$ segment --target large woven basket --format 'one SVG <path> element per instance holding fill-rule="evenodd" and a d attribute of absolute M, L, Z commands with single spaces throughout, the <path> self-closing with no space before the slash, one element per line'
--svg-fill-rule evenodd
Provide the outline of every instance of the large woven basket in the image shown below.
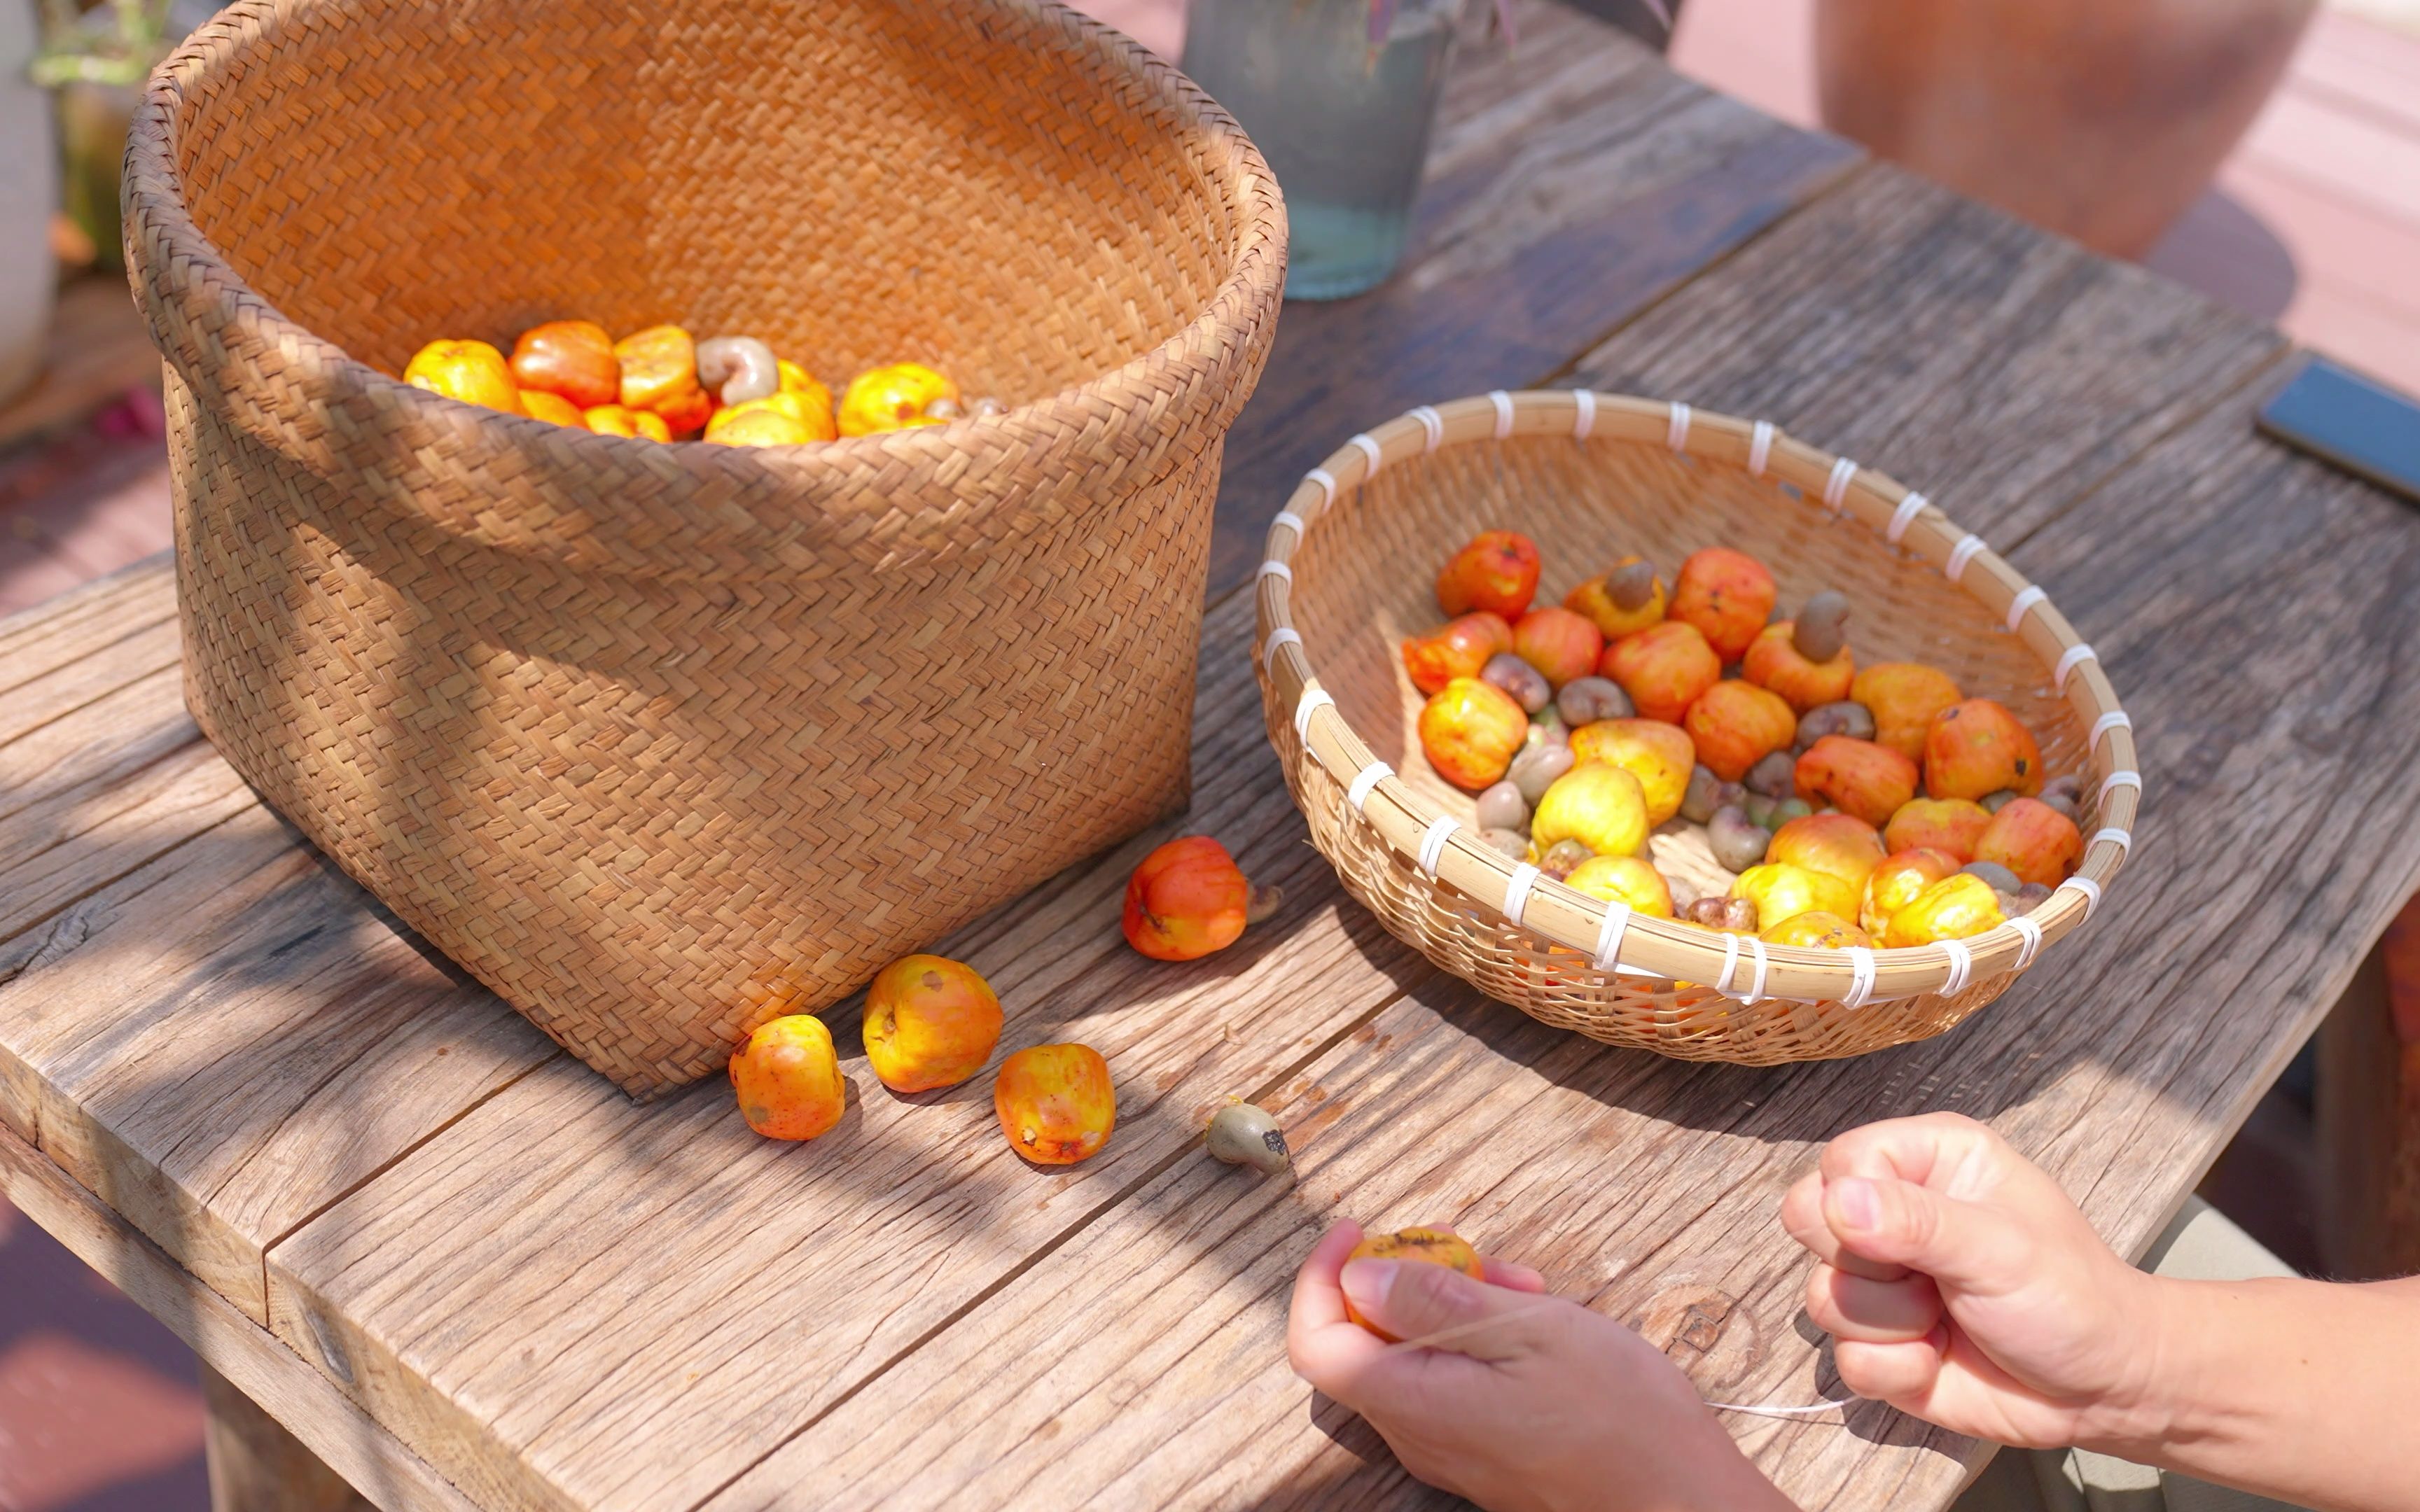
<path fill-rule="evenodd" d="M 1756 424 L 1672 404 L 1582 392 L 1495 393 L 1419 409 L 1357 438 L 1307 477 L 1273 527 L 1259 585 L 1259 662 L 1269 732 L 1315 843 L 1383 924 L 1437 964 L 1541 1019 L 1605 1041 L 1683 1057 L 1762 1064 L 1854 1055 L 1939 1034 L 1989 1002 L 2037 958 L 2088 918 L 2125 859 L 2142 786 L 2130 726 L 2095 658 L 2043 594 L 1924 499 L 1885 476 Z M 1422 702 L 1397 653 L 1401 639 L 1436 623 L 1435 569 L 1472 534 L 1497 527 L 1533 536 L 1547 563 L 1538 602 L 1556 602 L 1580 579 L 1634 550 L 1670 569 L 1693 549 L 1721 544 L 1756 555 L 1775 572 L 1785 606 L 1828 586 L 1852 597 L 1851 640 L 1860 661 L 1925 660 L 1951 673 L 1966 693 L 2002 702 L 2040 738 L 2048 776 L 2083 775 L 2087 845 L 2079 872 L 2026 916 L 1966 941 L 1912 949 L 1832 950 L 1779 947 L 1609 906 L 1505 857 L 1476 838 L 1472 799 L 1435 776 L 1421 757 L 1414 721 Z M 1659 865 L 1692 840 L 1676 825 L 1653 841 Z"/>
<path fill-rule="evenodd" d="M 1222 438 L 1264 362 L 1283 282 L 1283 217 L 1273 178 L 1230 118 L 1169 66 L 1049 0 L 840 0 L 750 7 L 704 0 L 240 0 L 157 73 L 132 132 L 125 223 L 137 298 L 166 357 L 188 701 L 205 731 L 264 796 L 396 913 L 590 1064 L 639 1093 L 710 1072 L 755 1022 L 834 1002 L 885 962 L 1185 804 L 1195 651 Z M 387 377 L 434 337 L 499 341 L 555 316 L 761 335 L 833 382 L 887 361 L 924 361 L 1016 406 L 1005 416 L 810 447 L 759 451 L 595 436 L 446 401 Z"/>

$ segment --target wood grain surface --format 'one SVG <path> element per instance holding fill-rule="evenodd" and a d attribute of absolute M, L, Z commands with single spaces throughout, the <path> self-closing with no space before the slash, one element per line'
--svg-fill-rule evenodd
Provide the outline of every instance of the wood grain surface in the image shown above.
<path fill-rule="evenodd" d="M 0 625 L 0 1180 L 354 1486 L 389 1511 L 1036 1505 L 1429 1506 L 1366 1428 L 1290 1376 L 1279 1331 L 1292 1269 L 1327 1221 L 1447 1222 L 1651 1334 L 1720 1400 L 1808 1402 L 1837 1387 L 1796 1305 L 1805 1262 L 1772 1223 L 1779 1193 L 1825 1136 L 1877 1117 L 1948 1106 L 1989 1119 L 2065 1181 L 2113 1244 L 2146 1244 L 2420 878 L 2416 671 L 2399 655 L 2420 625 L 2420 523 L 2382 497 L 2254 438 L 2248 413 L 2285 373 L 2275 335 L 1683 85 L 1585 23 L 1554 21 L 1456 78 L 1415 265 L 1372 301 L 1289 316 L 1269 378 L 1231 447 L 1220 562 L 1254 561 L 1274 487 L 1352 431 L 1422 400 L 1561 376 L 1770 418 L 1925 489 L 2044 584 L 2099 650 L 2135 719 L 2150 786 L 2134 857 L 2096 920 L 1974 1023 L 1941 1040 L 1856 1060 L 1749 1072 L 1619 1052 L 1543 1026 L 1433 971 L 1348 901 L 1304 836 L 1261 732 L 1245 594 L 1214 604 L 1203 638 L 1192 813 L 1009 904 L 939 947 L 985 971 L 1009 1010 L 1003 1047 L 1078 1038 L 1107 1053 L 1120 1088 L 1120 1131 L 1104 1156 L 1061 1171 L 1026 1166 L 998 1137 L 987 1083 L 899 1099 L 865 1071 L 852 1001 L 830 1013 L 855 1092 L 840 1130 L 807 1147 L 756 1140 L 714 1083 L 642 1108 L 567 1058 L 400 929 L 223 774 L 178 704 L 170 583 L 157 563 Z M 1749 1451 L 1808 1507 L 1941 1506 L 1979 1451 L 1863 1404 L 1832 1422 L 1730 1421 Z M 1173 832 L 1213 832 L 1287 903 L 1229 952 L 1184 966 L 1144 961 L 1116 933 L 1117 894 L 1146 846 Z M 1298 1180 L 1266 1182 L 1200 1156 L 1201 1121 L 1230 1093 L 1278 1111 L 1302 1161 Z"/>
<path fill-rule="evenodd" d="M 0 1196 L 39 1226 L 184 1341 L 211 1370 L 240 1390 L 313 1454 L 385 1512 L 482 1512 L 389 1432 L 340 1394 L 334 1386 L 129 1224 L 81 1183 L 15 1134 L 0 1128 Z"/>
<path fill-rule="evenodd" d="M 231 1381 L 205 1364 L 200 1372 L 207 1412 L 205 1444 L 212 1512 L 370 1512 L 376 1504 L 365 1498 Z"/>
<path fill-rule="evenodd" d="M 2064 1182 L 2116 1247 L 2139 1253 L 2341 988 L 2420 871 L 2420 835 L 2364 816 L 2410 810 L 2420 778 L 2368 746 L 2420 727 L 2420 679 L 2389 654 L 2419 618 L 2420 532 L 2388 500 L 2253 437 L 2248 416 L 2265 386 L 2238 390 L 2093 490 L 2100 512 L 2042 532 L 2015 555 L 2095 637 L 2134 714 L 2154 783 L 2135 860 L 2097 921 L 1972 1024 L 1938 1041 L 1854 1061 L 1762 1071 L 1673 1065 L 1544 1032 L 1450 980 L 1426 982 L 1314 1063 L 1273 1103 L 1304 1160 L 1298 1187 L 1265 1186 L 1196 1158 L 1174 1166 L 727 1491 L 715 1508 L 1016 1504 L 1037 1495 L 1103 1505 L 1175 1488 L 1200 1504 L 1230 1504 L 1256 1487 L 1268 1506 L 1447 1504 L 1407 1487 L 1380 1445 L 1289 1376 L 1281 1344 L 1285 1280 L 1332 1212 L 1381 1226 L 1442 1222 L 1545 1271 L 1556 1289 L 1637 1322 L 1696 1309 L 1708 1322 L 1670 1345 L 1711 1398 L 1799 1404 L 1838 1393 L 1798 1302 L 1807 1262 L 1773 1222 L 1781 1194 L 1825 1137 L 1874 1119 L 1946 1107 L 1988 1119 Z M 1837 1422 L 1730 1421 L 1747 1448 L 1803 1505 L 1845 1508 L 1944 1504 L 1981 1451 L 1881 1408 L 1860 1404 Z M 2294 606 L 2282 625 L 2226 612 L 2254 580 Z M 1113 1358 L 1075 1344 L 1104 1317 L 1145 1350 Z M 866 1444 L 934 1472 L 879 1477 Z"/>

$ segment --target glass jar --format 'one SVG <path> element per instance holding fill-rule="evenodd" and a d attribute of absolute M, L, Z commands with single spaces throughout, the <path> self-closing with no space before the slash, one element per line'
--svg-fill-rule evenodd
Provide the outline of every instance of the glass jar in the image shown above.
<path fill-rule="evenodd" d="M 1372 0 L 1191 0 L 1182 62 L 1183 69 L 1234 116 L 1266 157 L 1284 194 L 1290 222 L 1288 298 L 1330 300 L 1365 292 L 1388 277 L 1404 252 L 1443 79 L 1466 0 L 1396 0 L 1385 40 L 1372 44 Z"/>

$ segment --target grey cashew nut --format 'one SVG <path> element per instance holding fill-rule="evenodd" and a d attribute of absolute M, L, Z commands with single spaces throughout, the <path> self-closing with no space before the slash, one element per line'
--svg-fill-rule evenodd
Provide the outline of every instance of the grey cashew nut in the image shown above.
<path fill-rule="evenodd" d="M 780 377 L 777 360 L 769 346 L 757 338 L 722 335 L 699 344 L 694 354 L 698 377 L 704 386 L 716 392 L 722 405 L 729 406 L 771 395 L 779 390 Z"/>

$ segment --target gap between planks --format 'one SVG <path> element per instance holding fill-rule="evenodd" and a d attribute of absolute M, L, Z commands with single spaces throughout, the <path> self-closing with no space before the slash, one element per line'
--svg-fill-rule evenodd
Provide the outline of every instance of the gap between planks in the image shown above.
<path fill-rule="evenodd" d="M 1039 1246 L 778 1440 L 691 1504 L 691 1510 L 706 1506 L 912 1356 L 1162 1177 L 1180 1161 L 1202 1153 L 1199 1144 L 1183 1143 Z M 1246 1101 L 1258 1103 L 1277 1095 L 1289 1081 L 1300 1075 L 1388 1010 L 1410 996 L 1410 989 L 1400 989 L 1342 1026 L 1248 1094 Z M 1219 597 L 1244 591 L 1242 584 Z M 1439 974 L 1433 970 L 1423 982 Z"/>

